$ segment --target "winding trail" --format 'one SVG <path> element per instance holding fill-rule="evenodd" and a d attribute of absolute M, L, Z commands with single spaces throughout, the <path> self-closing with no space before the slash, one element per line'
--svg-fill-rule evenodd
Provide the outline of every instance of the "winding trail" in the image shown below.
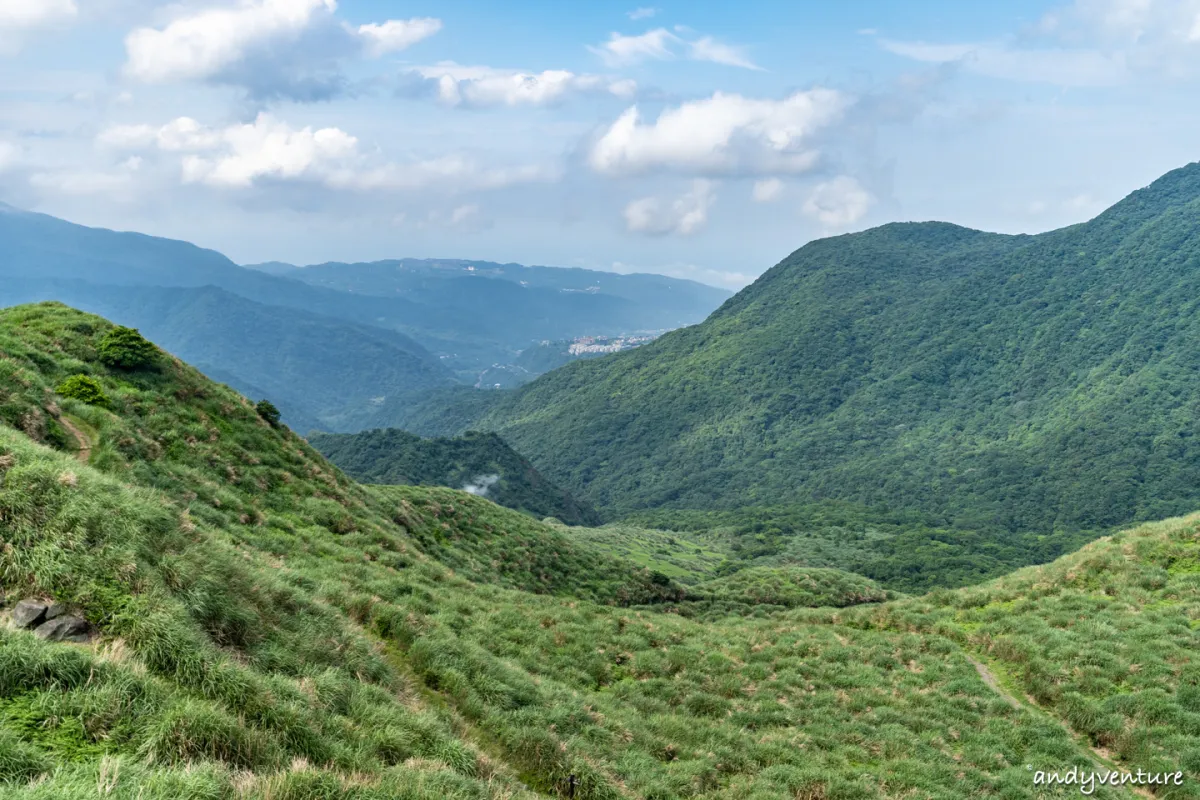
<path fill-rule="evenodd" d="M 76 439 L 78 446 L 78 450 L 76 456 L 81 463 L 86 464 L 90 461 L 93 447 L 90 438 L 65 416 L 65 415 L 58 417 L 58 422 Z"/>
<path fill-rule="evenodd" d="M 1010 704 L 1014 709 L 1021 709 L 1025 708 L 1018 698 L 1011 694 L 1002 686 L 989 668 L 983 663 L 968 655 L 967 659 L 971 662 L 986 685 L 998 694 Z"/>
<path fill-rule="evenodd" d="M 1111 754 L 1091 745 L 1087 737 L 1074 730 L 1063 720 L 1042 708 L 1028 695 L 1025 702 L 1005 688 L 987 665 L 963 651 L 965 656 L 975 668 L 983 682 L 1014 708 L 1038 713 L 1063 726 L 1089 752 L 1096 767 L 1103 772 L 1120 770 L 1113 762 Z M 1156 796 L 1143 786 L 1123 785 L 1122 788 L 1140 797 L 1153 798 Z"/>

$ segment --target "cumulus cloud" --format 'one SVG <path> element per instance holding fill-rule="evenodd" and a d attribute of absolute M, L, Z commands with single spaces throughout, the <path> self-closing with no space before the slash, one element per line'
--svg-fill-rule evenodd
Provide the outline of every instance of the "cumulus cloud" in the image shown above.
<path fill-rule="evenodd" d="M 190 118 L 180 118 L 160 127 L 142 125 L 113 127 L 100 133 L 96 141 L 103 147 L 128 150 L 149 149 L 180 154 L 182 181 L 226 188 L 247 188 L 264 180 L 307 181 L 342 190 L 411 190 L 435 188 L 451 192 L 478 189 L 494 189 L 520 183 L 554 179 L 556 172 L 540 165 L 494 168 L 483 167 L 469 158 L 454 155 L 402 163 L 378 162 L 360 148 L 357 138 L 336 127 L 297 129 L 269 114 L 262 113 L 251 123 L 211 129 Z"/>
<path fill-rule="evenodd" d="M 598 56 L 610 67 L 626 66 L 648 60 L 668 60 L 676 57 L 681 52 L 690 60 L 703 61 L 756 70 L 760 69 L 743 52 L 741 48 L 719 42 L 709 35 L 689 42 L 661 26 L 639 35 L 624 35 L 613 31 L 607 41 L 597 46 L 588 46 L 589 50 Z"/>
<path fill-rule="evenodd" d="M 777 178 L 767 178 L 755 182 L 752 192 L 752 196 L 755 202 L 763 203 L 774 202 L 780 198 L 784 187 L 782 181 Z"/>
<path fill-rule="evenodd" d="M 802 208 L 802 212 L 807 216 L 819 222 L 826 228 L 842 228 L 853 224 L 863 218 L 875 202 L 875 198 L 855 179 L 849 176 L 839 176 L 829 181 L 818 184 L 809 195 Z"/>
<path fill-rule="evenodd" d="M 632 80 L 574 73 L 562 70 L 548 70 L 537 74 L 479 66 L 466 66 L 445 62 L 432 66 L 415 67 L 407 74 L 418 81 L 407 88 L 418 91 L 431 90 L 446 105 L 479 107 L 494 106 L 551 105 L 561 102 L 574 95 L 597 94 L 627 99 L 636 94 L 637 84 Z"/>
<path fill-rule="evenodd" d="M 336 20 L 337 0 L 243 0 L 238 5 L 210 7 L 183 14 L 162 28 L 137 28 L 126 37 L 126 75 L 146 83 L 201 81 L 244 87 L 253 96 L 263 98 L 282 96 L 300 100 L 323 99 L 341 91 L 345 82 L 337 68 L 342 60 L 358 56 L 376 56 L 408 47 L 440 30 L 441 21 L 429 18 L 394 20 L 354 28 Z"/>
<path fill-rule="evenodd" d="M 636 21 L 653 17 L 659 12 L 659 9 L 652 7 L 640 7 L 626 13 L 630 20 Z"/>
<path fill-rule="evenodd" d="M 709 209 L 716 199 L 711 181 L 698 179 L 693 182 L 690 190 L 672 201 L 665 201 L 657 197 L 647 197 L 635 200 L 627 205 L 623 212 L 628 231 L 657 236 L 672 234 L 691 235 L 702 229 L 707 222 Z"/>
<path fill-rule="evenodd" d="M 594 171 L 611 175 L 671 171 L 707 176 L 731 175 L 766 176 L 807 172 L 818 162 L 820 153 L 815 140 L 820 133 L 841 119 L 851 100 L 838 91 L 818 88 L 796 93 L 781 100 L 747 98 L 737 94 L 716 93 L 710 98 L 689 102 L 663 111 L 653 123 L 643 122 L 636 106 L 628 109 L 596 140 L 587 158 Z"/>

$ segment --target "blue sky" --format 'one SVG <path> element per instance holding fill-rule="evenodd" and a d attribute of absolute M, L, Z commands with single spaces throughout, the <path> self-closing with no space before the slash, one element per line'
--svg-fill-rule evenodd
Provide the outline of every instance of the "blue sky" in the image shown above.
<path fill-rule="evenodd" d="M 1002 232 L 1036 232 L 1082 221 L 1168 170 L 1195 160 L 1200 146 L 1200 0 L 1077 0 L 999 3 L 893 2 L 592 3 L 335 0 L 0 0 L 0 199 L 84 223 L 188 239 L 242 261 L 281 260 L 296 262 L 442 256 L 673 274 L 731 287 L 742 286 L 808 240 L 897 220 L 939 219 Z"/>

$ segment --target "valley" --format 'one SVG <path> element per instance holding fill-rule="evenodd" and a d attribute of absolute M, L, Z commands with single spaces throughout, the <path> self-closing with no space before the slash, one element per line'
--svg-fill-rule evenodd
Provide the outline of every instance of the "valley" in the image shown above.
<path fill-rule="evenodd" d="M 86 797 L 100 781 L 115 797 L 250 796 L 330 798 L 671 797 L 961 797 L 964 793 L 1039 798 L 1030 769 L 1094 768 L 1096 749 L 1115 765 L 1158 771 L 1190 770 L 1200 749 L 1194 681 L 1200 518 L 1181 518 L 1125 530 L 1056 561 L 971 587 L 907 598 L 833 569 L 748 570 L 686 585 L 652 573 L 569 533 L 461 492 L 416 486 L 366 487 L 353 483 L 286 428 L 272 428 L 244 399 L 163 353 L 133 371 L 103 366 L 95 353 L 110 324 L 56 304 L 0 313 L 5 420 L 18 413 L 26 431 L 0 426 L 0 511 L 6 543 L 4 597 L 52 596 L 89 620 L 91 645 L 54 644 L 12 627 L 0 627 L 0 780 L 19 782 L 22 797 Z M 100 438 L 87 465 L 47 445 L 63 412 L 93 425 Z M 53 387 L 82 369 L 95 376 L 108 400 L 104 407 L 54 395 Z M 1095 797 L 1132 796 L 1127 788 L 1102 787 Z M 1187 782 L 1172 797 L 1193 796 Z"/>
<path fill-rule="evenodd" d="M 939 224 L 891 226 L 807 245 L 698 324 L 643 339 L 601 334 L 538 343 L 520 356 L 546 373 L 512 390 L 466 386 L 433 350 L 400 330 L 257 301 L 218 286 L 101 288 L 72 277 L 15 279 L 3 290 L 20 300 L 51 290 L 85 305 L 132 309 L 204 360 L 195 367 L 128 329 L 54 301 L 0 310 L 0 784 L 31 798 L 137 797 L 323 798 L 751 798 L 1050 797 L 1077 790 L 1034 783 L 1033 774 L 1072 769 L 1188 775 L 1178 785 L 1096 786 L 1094 797 L 1200 797 L 1200 677 L 1194 655 L 1200 645 L 1200 516 L 1191 476 L 1193 255 L 1186 223 L 1200 202 L 1200 173 L 1194 165 L 1168 175 L 1087 224 L 1037 237 L 1002 237 Z M 354 291 L 373 304 L 418 294 L 391 263 L 316 271 L 295 293 Z M 23 623 L 29 608 L 55 608 L 69 637 Z M 301 268 L 270 264 L 251 280 L 288 280 Z M 293 432 L 297 420 L 356 432 Z M 419 280 L 462 263 L 412 267 Z M 212 255 L 214 274 L 244 275 Z M 367 426 L 390 415 L 405 428 Z"/>
<path fill-rule="evenodd" d="M 331 0 L 0 0 L 0 800 L 1200 800 L 1200 105 L 1200 0 L 1024 0 L 1017 2 L 577 4 Z"/>

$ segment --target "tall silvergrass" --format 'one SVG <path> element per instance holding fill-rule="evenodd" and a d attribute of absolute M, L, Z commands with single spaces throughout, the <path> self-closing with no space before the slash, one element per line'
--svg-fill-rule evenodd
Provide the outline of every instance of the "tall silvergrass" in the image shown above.
<path fill-rule="evenodd" d="M 46 643 L 29 633 L 0 628 L 0 795 L 39 798 L 498 798 L 750 798 L 754 800 L 885 798 L 1039 797 L 1026 765 L 1060 769 L 1094 762 L 1067 726 L 1078 725 L 1135 768 L 1181 759 L 1189 770 L 1200 696 L 1190 690 L 1196 542 L 1172 526 L 1080 555 L 1055 573 L 1024 572 L 989 586 L 861 607 L 809 610 L 782 606 L 844 598 L 871 586 L 839 573 L 767 573 L 709 588 L 743 610 L 772 608 L 759 618 L 718 614 L 702 622 L 671 613 L 650 571 L 573 540 L 570 533 L 459 493 L 424 489 L 368 490 L 351 483 L 290 432 L 271 428 L 239 396 L 175 362 L 143 374 L 116 374 L 98 362 L 94 347 L 108 323 L 53 305 L 0 312 L 0 408 L 17 408 L 30 431 L 0 426 L 0 580 L 7 596 L 44 595 L 80 608 L 100 633 L 91 646 Z M 83 420 L 100 437 L 88 467 L 66 454 L 51 431 L 55 409 Z M 113 403 L 107 410 L 56 400 L 49 391 L 66 372 L 98 375 Z M 1032 695 L 1045 709 L 1017 708 L 982 680 L 968 656 L 996 663 L 1012 692 Z M 1129 796 L 1104 788 L 1096 797 Z"/>

